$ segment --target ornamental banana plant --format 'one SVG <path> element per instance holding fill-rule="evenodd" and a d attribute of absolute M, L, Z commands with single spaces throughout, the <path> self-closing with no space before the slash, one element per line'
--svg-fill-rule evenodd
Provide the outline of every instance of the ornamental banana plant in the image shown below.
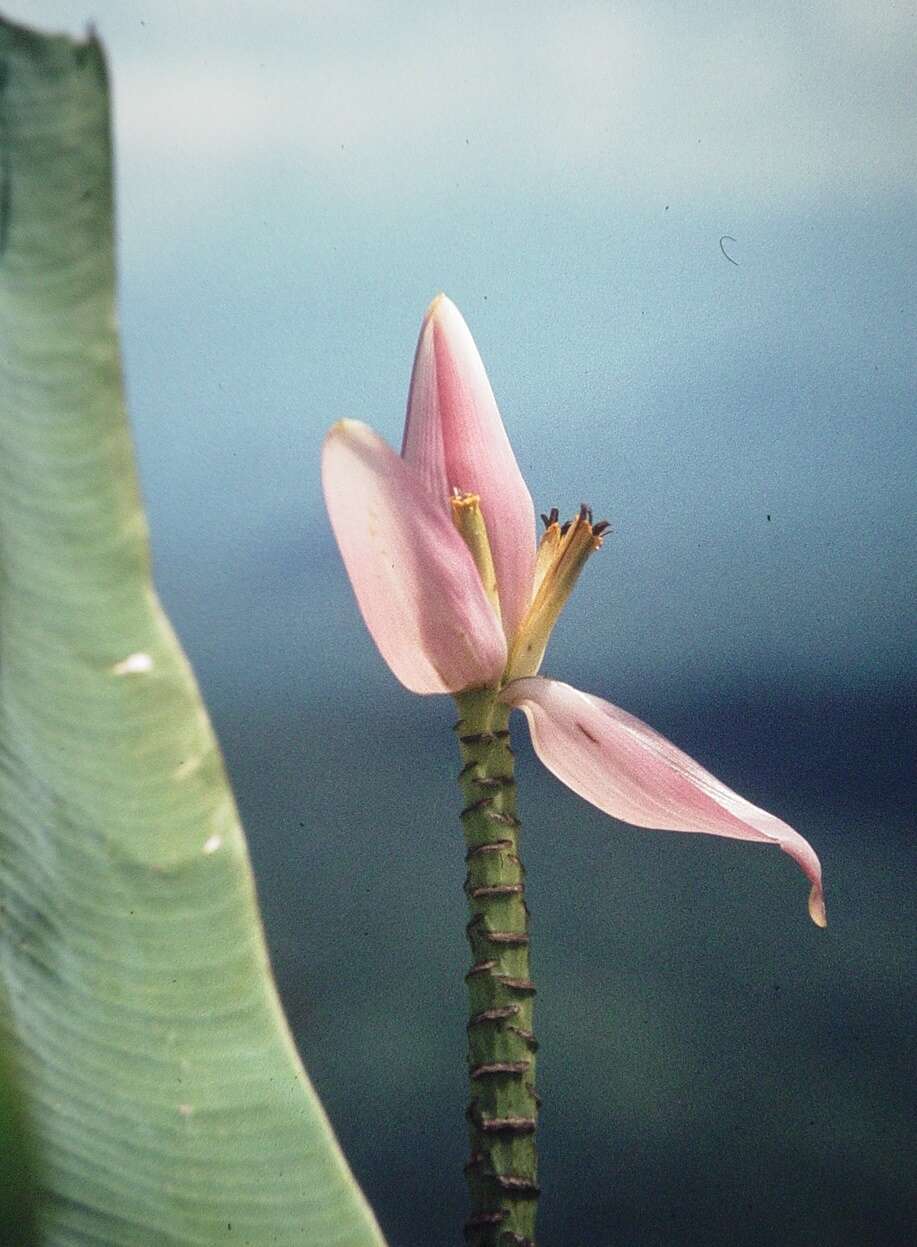
<path fill-rule="evenodd" d="M 605 700 L 538 674 L 551 631 L 588 558 L 601 547 L 608 526 L 583 506 L 562 525 L 556 508 L 542 516 L 545 530 L 536 547 L 533 503 L 515 460 L 479 354 L 458 308 L 439 294 L 424 317 L 415 357 L 401 456 L 364 424 L 344 420 L 328 432 L 323 455 L 324 492 L 330 519 L 363 619 L 396 678 L 417 694 L 453 693 L 458 706 L 469 916 L 468 1035 L 470 1157 L 466 1169 L 472 1205 L 465 1238 L 476 1247 L 533 1247 L 538 1188 L 535 1137 L 539 1099 L 535 1087 L 534 987 L 529 960 L 529 924 L 508 719 L 513 707 L 524 711 L 538 757 L 562 782 L 609 815 L 642 827 L 711 834 L 778 846 L 798 863 L 809 881 L 809 914 L 820 927 L 826 922 L 819 860 L 807 841 L 784 822 L 745 800 L 639 719 Z"/>

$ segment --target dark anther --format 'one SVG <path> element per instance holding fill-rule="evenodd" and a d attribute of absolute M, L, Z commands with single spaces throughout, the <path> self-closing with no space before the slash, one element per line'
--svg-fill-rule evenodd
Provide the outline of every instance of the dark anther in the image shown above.
<path fill-rule="evenodd" d="M 593 517 L 592 510 L 587 504 L 581 503 L 578 517 L 580 521 L 587 522 L 587 520 L 591 526 Z"/>
<path fill-rule="evenodd" d="M 546 529 L 550 528 L 554 524 L 558 522 L 559 518 L 559 508 L 553 507 L 547 515 L 542 512 L 541 517 Z"/>
<path fill-rule="evenodd" d="M 565 536 L 571 527 L 572 521 L 565 521 L 560 527 L 561 536 Z"/>
<path fill-rule="evenodd" d="M 600 537 L 607 531 L 611 529 L 611 525 L 610 521 L 604 520 L 597 523 L 592 526 L 592 532 L 594 537 Z"/>

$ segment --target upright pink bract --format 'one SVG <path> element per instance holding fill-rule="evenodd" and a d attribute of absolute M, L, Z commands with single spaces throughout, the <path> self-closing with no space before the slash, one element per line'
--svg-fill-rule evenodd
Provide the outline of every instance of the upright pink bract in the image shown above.
<path fill-rule="evenodd" d="M 440 498 L 445 510 L 453 488 L 478 495 L 487 528 L 497 577 L 504 632 L 512 638 L 530 602 L 536 546 L 534 506 L 509 442 L 480 354 L 460 312 L 442 293 L 430 304 L 422 325 L 412 373 L 402 451 L 403 459 L 414 467 L 434 497 Z"/>
<path fill-rule="evenodd" d="M 382 655 L 403 685 L 417 693 L 455 692 L 468 687 L 497 683 L 506 661 L 506 642 L 471 556 L 450 519 L 411 470 L 377 434 L 357 421 L 340 421 L 327 435 L 322 458 L 322 479 L 329 516 L 361 613 Z"/>

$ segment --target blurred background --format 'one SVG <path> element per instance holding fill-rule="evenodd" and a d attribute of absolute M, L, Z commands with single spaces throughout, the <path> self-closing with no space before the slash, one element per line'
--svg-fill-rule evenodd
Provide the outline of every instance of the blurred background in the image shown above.
<path fill-rule="evenodd" d="M 322 510 L 317 463 L 324 429 L 343 415 L 367 420 L 398 446 L 416 333 L 427 301 L 443 288 L 462 308 L 480 347 L 537 509 L 588 502 L 615 526 L 559 624 L 544 669 L 636 712 L 749 798 L 787 819 L 823 859 L 830 927 L 821 933 L 806 919 L 804 879 L 785 855 L 749 844 L 629 829 L 598 814 L 538 768 L 520 720 L 516 740 L 539 1002 L 543 1242 L 561 1247 L 893 1245 L 913 1234 L 913 737 L 907 715 L 914 701 L 914 351 L 917 115 L 911 90 L 917 26 L 912 5 L 859 0 L 788 3 L 390 3 L 385 0 L 67 0 L 6 1 L 10 17 L 77 33 L 92 19 L 109 52 L 115 99 L 123 340 L 128 390 L 161 594 L 202 683 L 247 827 L 275 970 L 303 1057 L 392 1247 L 457 1242 L 464 1213 L 464 877 L 451 702 L 411 697 L 391 677 L 361 624 Z"/>

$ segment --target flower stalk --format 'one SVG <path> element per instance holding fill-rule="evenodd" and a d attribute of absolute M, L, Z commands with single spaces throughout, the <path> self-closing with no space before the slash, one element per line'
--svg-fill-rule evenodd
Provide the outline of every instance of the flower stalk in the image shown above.
<path fill-rule="evenodd" d="M 536 1141 L 538 1098 L 534 1087 L 536 1043 L 533 1032 L 533 986 L 529 958 L 529 914 L 524 895 L 524 871 L 519 852 L 520 825 L 516 812 L 516 792 L 508 726 L 508 708 L 497 701 L 494 688 L 467 691 L 456 698 L 461 718 L 456 725 L 463 764 L 459 779 L 464 801 L 461 818 L 465 835 L 469 916 L 467 931 L 472 963 L 465 979 L 468 985 L 468 1060 L 471 1097 L 467 1112 L 471 1153 L 466 1169 L 472 1211 L 464 1229 L 471 1247 L 533 1247 L 538 1190 Z"/>

